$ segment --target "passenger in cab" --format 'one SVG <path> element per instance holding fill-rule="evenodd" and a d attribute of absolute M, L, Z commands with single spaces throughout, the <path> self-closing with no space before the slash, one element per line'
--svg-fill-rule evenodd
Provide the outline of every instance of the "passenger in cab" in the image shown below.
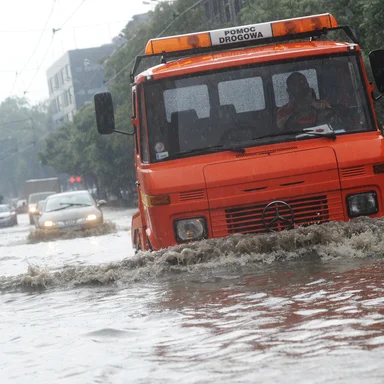
<path fill-rule="evenodd" d="M 306 76 L 299 72 L 292 72 L 287 79 L 287 92 L 289 96 L 289 102 L 278 110 L 277 115 L 277 124 L 278 128 L 281 132 L 288 131 L 299 131 L 303 129 L 326 123 L 333 116 L 334 112 L 327 101 L 318 99 L 316 97 L 315 91 L 310 87 Z"/>

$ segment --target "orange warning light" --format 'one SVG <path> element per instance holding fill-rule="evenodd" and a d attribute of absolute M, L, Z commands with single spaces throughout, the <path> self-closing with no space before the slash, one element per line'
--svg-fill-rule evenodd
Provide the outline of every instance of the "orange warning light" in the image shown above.
<path fill-rule="evenodd" d="M 221 46 L 225 49 L 228 45 L 232 45 L 238 43 L 253 42 L 257 40 L 269 39 L 273 41 L 274 38 L 285 36 L 290 36 L 294 37 L 298 34 L 315 32 L 327 29 L 338 27 L 337 21 L 330 13 L 323 14 L 263 23 L 219 29 L 205 32 L 153 39 L 148 41 L 145 51 L 146 55 L 186 51 L 194 49 Z"/>
<path fill-rule="evenodd" d="M 153 39 L 148 42 L 146 47 L 145 54 L 147 55 L 154 54 L 158 54 L 164 52 L 171 52 L 187 50 L 198 48 L 208 47 L 212 46 L 209 32 L 203 32 L 205 33 L 200 33 L 183 35 L 166 38 L 158 39 Z"/>
<path fill-rule="evenodd" d="M 271 23 L 273 36 L 275 37 L 280 36 L 291 35 L 301 33 L 317 31 L 321 31 L 325 28 L 333 28 L 338 26 L 336 19 L 330 14 L 325 14 L 323 15 L 318 15 L 292 19 L 274 22 Z"/>

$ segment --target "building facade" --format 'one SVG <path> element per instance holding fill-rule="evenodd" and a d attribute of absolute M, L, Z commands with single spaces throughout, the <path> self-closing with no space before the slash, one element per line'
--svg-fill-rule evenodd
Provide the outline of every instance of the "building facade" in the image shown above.
<path fill-rule="evenodd" d="M 50 107 L 50 111 L 55 129 L 67 121 L 72 121 L 76 111 L 82 107 L 86 103 L 91 102 L 93 95 L 98 92 L 106 91 L 104 72 L 104 67 L 100 60 L 112 54 L 116 47 L 114 44 L 107 44 L 99 47 L 73 50 L 67 52 L 49 67 L 46 73 L 49 91 Z"/>

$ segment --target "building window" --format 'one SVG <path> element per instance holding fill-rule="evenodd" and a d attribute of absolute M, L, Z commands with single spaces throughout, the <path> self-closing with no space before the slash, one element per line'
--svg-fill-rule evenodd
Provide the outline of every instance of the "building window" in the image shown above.
<path fill-rule="evenodd" d="M 70 78 L 70 74 L 69 65 L 67 65 L 65 66 L 65 70 L 66 80 L 68 80 L 69 82 Z"/>
<path fill-rule="evenodd" d="M 60 97 L 59 95 L 56 99 L 57 105 L 57 109 L 59 112 L 62 108 Z"/>
<path fill-rule="evenodd" d="M 54 77 L 54 85 L 55 89 L 58 89 L 59 87 L 59 81 L 58 74 L 55 74 Z"/>
<path fill-rule="evenodd" d="M 64 91 L 63 94 L 62 93 L 64 107 L 67 107 L 69 104 L 68 94 L 67 91 Z"/>
<path fill-rule="evenodd" d="M 56 114 L 57 112 L 57 110 L 56 99 L 54 99 L 51 104 L 51 108 L 52 114 Z"/>
<path fill-rule="evenodd" d="M 52 94 L 53 92 L 53 80 L 51 77 L 48 82 L 49 88 L 49 93 Z"/>
<path fill-rule="evenodd" d="M 69 88 L 67 92 L 68 92 L 68 96 L 69 104 L 72 104 L 73 103 L 72 88 L 73 87 Z"/>

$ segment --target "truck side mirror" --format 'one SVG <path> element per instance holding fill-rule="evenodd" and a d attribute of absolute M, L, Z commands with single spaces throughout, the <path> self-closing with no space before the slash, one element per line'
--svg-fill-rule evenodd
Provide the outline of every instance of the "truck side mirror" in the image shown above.
<path fill-rule="evenodd" d="M 369 58 L 373 74 L 377 87 L 377 88 L 380 93 L 384 93 L 384 50 L 380 49 L 376 50 L 374 50 L 369 53 Z"/>
<path fill-rule="evenodd" d="M 110 92 L 102 92 L 94 95 L 94 100 L 96 116 L 97 129 L 100 134 L 112 134 L 115 130 L 115 122 L 113 105 L 112 98 Z"/>

